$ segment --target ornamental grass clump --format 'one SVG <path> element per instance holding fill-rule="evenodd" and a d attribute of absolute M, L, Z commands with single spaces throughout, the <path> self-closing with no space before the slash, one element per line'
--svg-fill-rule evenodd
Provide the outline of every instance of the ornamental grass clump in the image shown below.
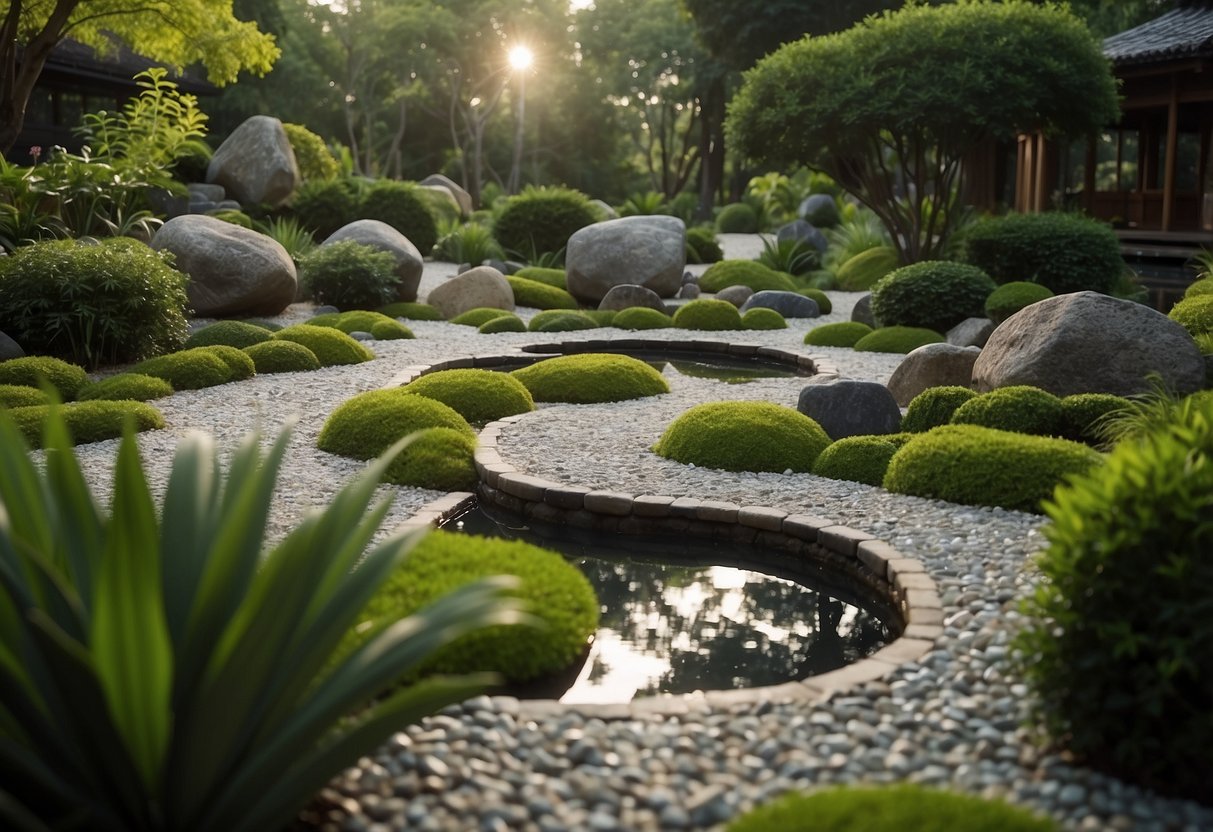
<path fill-rule="evenodd" d="M 714 293 L 734 285 L 744 285 L 756 292 L 766 290 L 796 291 L 796 287 L 790 276 L 773 270 L 755 261 L 749 260 L 723 260 L 710 266 L 699 279 L 700 289 L 704 292 Z"/>
<path fill-rule="evenodd" d="M 824 324 L 810 329 L 803 338 L 806 345 L 852 348 L 861 339 L 874 331 L 870 326 L 861 322 L 852 321 Z"/>
<path fill-rule="evenodd" d="M 737 307 L 726 301 L 704 298 L 700 298 L 691 301 L 677 308 L 672 319 L 673 325 L 679 328 L 706 331 L 718 331 L 739 330 L 744 328 L 741 315 Z"/>
<path fill-rule="evenodd" d="M 96 400 L 109 400 L 116 401 L 127 400 L 145 402 L 170 395 L 175 391 L 170 383 L 160 378 L 136 373 L 120 373 L 88 384 L 79 391 L 77 399 L 81 401 Z"/>
<path fill-rule="evenodd" d="M 267 374 L 287 372 L 313 371 L 319 369 L 321 365 L 315 354 L 309 349 L 301 344 L 283 340 L 272 340 L 247 347 L 244 350 L 253 361 L 257 374 Z"/>
<path fill-rule="evenodd" d="M 513 371 L 511 375 L 528 388 L 535 402 L 558 402 L 582 404 L 631 400 L 670 392 L 668 384 L 659 372 L 645 362 L 627 355 L 585 353 L 545 359 L 530 366 Z"/>
<path fill-rule="evenodd" d="M 43 385 L 50 385 L 62 399 L 71 401 L 88 381 L 88 376 L 83 368 L 56 358 L 44 356 L 26 356 L 0 361 L 0 384 L 25 386 L 38 389 Z"/>
<path fill-rule="evenodd" d="M 403 391 L 436 400 L 452 408 L 470 423 L 475 425 L 534 410 L 534 402 L 530 393 L 524 385 L 510 374 L 483 369 L 461 368 L 428 373 L 403 386 Z"/>
<path fill-rule="evenodd" d="M 871 289 L 871 310 L 882 327 L 900 326 L 923 328 L 943 333 L 968 318 L 984 316 L 986 299 L 998 287 L 989 276 L 975 266 L 946 261 L 923 261 L 899 268 L 879 280 Z"/>
<path fill-rule="evenodd" d="M 272 334 L 275 340 L 290 341 L 306 346 L 324 367 L 340 365 L 350 365 L 372 360 L 375 356 L 368 348 L 347 334 L 335 329 L 305 324 L 295 324 Z"/>
<path fill-rule="evenodd" d="M 817 422 L 793 409 L 767 402 L 751 401 L 705 403 L 686 411 L 671 423 L 653 448 L 658 455 L 687 464 L 730 471 L 810 472 L 818 456 L 830 443 L 830 439 Z"/>
<path fill-rule="evenodd" d="M 997 389 L 979 395 L 964 403 L 953 412 L 951 424 L 971 424 L 1005 431 L 1046 436 L 1063 434 L 1063 410 L 1061 400 L 1051 393 L 1029 385 L 1016 385 Z"/>

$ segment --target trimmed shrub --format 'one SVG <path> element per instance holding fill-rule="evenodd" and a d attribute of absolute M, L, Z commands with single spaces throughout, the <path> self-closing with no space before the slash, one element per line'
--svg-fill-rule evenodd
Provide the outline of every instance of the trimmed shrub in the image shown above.
<path fill-rule="evenodd" d="M 267 374 L 318 370 L 321 365 L 315 354 L 303 344 L 285 340 L 272 340 L 267 342 L 251 345 L 243 350 L 252 358 L 257 374 Z"/>
<path fill-rule="evenodd" d="M 833 309 L 832 302 L 827 294 L 821 289 L 809 287 L 798 289 L 798 293 L 813 300 L 817 303 L 819 310 L 822 315 L 827 315 L 831 313 Z"/>
<path fill-rule="evenodd" d="M 304 289 L 317 303 L 333 305 L 341 309 L 356 309 L 365 310 L 379 308 L 397 297 L 400 278 L 395 271 L 396 263 L 393 254 L 350 240 L 345 240 L 319 247 L 302 258 L 299 265 L 301 283 Z"/>
<path fill-rule="evenodd" d="M 256 343 L 260 343 L 270 340 L 272 332 L 262 327 L 241 321 L 227 320 L 210 324 L 195 331 L 185 341 L 184 348 L 191 348 L 216 345 L 224 345 L 242 349 Z"/>
<path fill-rule="evenodd" d="M 555 309 L 578 309 L 578 304 L 574 297 L 565 290 L 536 281 L 512 275 L 508 275 L 506 279 L 514 293 L 515 303 L 520 306 L 544 310 Z"/>
<path fill-rule="evenodd" d="M 375 357 L 373 352 L 347 334 L 332 328 L 303 324 L 295 324 L 273 334 L 275 340 L 291 341 L 307 347 L 324 367 L 338 365 L 351 365 L 371 360 Z"/>
<path fill-rule="evenodd" d="M 1132 407 L 1132 402 L 1124 397 L 1103 393 L 1086 393 L 1067 396 L 1061 399 L 1061 434 L 1066 438 L 1099 447 L 1105 444 L 1102 429 L 1107 419 L 1113 414 L 1125 412 Z"/>
<path fill-rule="evenodd" d="M 421 541 L 368 603 L 359 619 L 360 623 L 337 652 L 344 656 L 365 639 L 366 622 L 383 625 L 419 611 L 447 593 L 481 578 L 502 574 L 518 575 L 521 582 L 517 592 L 527 605 L 527 611 L 541 620 L 541 626 L 521 632 L 515 627 L 500 626 L 482 629 L 442 648 L 422 664 L 417 676 L 496 670 L 511 682 L 525 682 L 555 674 L 573 664 L 583 653 L 590 637 L 597 629 L 599 603 L 590 584 L 580 571 L 558 554 L 524 542 L 434 531 Z"/>
<path fill-rule="evenodd" d="M 440 239 L 435 246 L 433 253 L 433 259 L 459 264 L 466 263 L 474 266 L 479 265 L 487 260 L 503 258 L 504 253 L 487 226 L 473 222 L 461 225 L 457 225 Z M 422 189 L 421 193 L 428 197 L 437 193 Z M 448 200 L 447 205 L 448 210 L 454 210 Z"/>
<path fill-rule="evenodd" d="M 721 233 L 753 234 L 760 231 L 760 223 L 757 213 L 754 208 L 745 203 L 737 202 L 722 207 L 716 217 L 716 229 Z"/>
<path fill-rule="evenodd" d="M 738 330 L 743 328 L 741 314 L 734 305 L 726 301 L 704 298 L 700 298 L 678 307 L 673 316 L 672 322 L 675 327 L 687 329 L 710 331 Z"/>
<path fill-rule="evenodd" d="M 49 403 L 47 395 L 40 389 L 23 385 L 13 384 L 0 384 L 0 409 L 14 408 L 35 406 Z"/>
<path fill-rule="evenodd" d="M 1062 431 L 1062 404 L 1058 397 L 1039 388 L 1026 385 L 1018 385 L 1000 388 L 977 396 L 961 405 L 952 415 L 951 424 L 970 424 L 1011 432 L 1038 435 L 1060 435 Z"/>
<path fill-rule="evenodd" d="M 513 313 L 502 309 L 491 307 L 478 307 L 466 311 L 449 319 L 449 323 L 466 326 L 479 327 L 495 318 L 514 315 Z"/>
<path fill-rule="evenodd" d="M 718 262 L 723 259 L 723 252 L 718 242 L 713 228 L 705 226 L 695 226 L 687 229 L 686 234 L 686 263 L 691 264 L 709 264 Z"/>
<path fill-rule="evenodd" d="M 407 340 L 415 337 L 410 329 L 394 319 L 374 323 L 371 328 L 370 333 L 375 340 Z"/>
<path fill-rule="evenodd" d="M 377 180 L 363 194 L 359 210 L 362 218 L 379 220 L 388 224 L 401 233 L 423 254 L 431 252 L 437 240 L 437 224 L 427 202 L 415 184 L 392 180 Z"/>
<path fill-rule="evenodd" d="M 859 339 L 852 347 L 857 351 L 885 352 L 906 354 L 921 346 L 932 343 L 943 343 L 947 339 L 938 332 L 924 328 L 901 326 L 889 326 L 877 329 Z"/>
<path fill-rule="evenodd" d="M 546 310 L 535 315 L 528 324 L 528 331 L 537 332 L 557 332 L 574 331 L 597 328 L 601 325 L 588 315 L 579 311 L 569 310 Z"/>
<path fill-rule="evenodd" d="M 889 246 L 879 245 L 857 254 L 845 261 L 837 270 L 836 277 L 840 289 L 847 291 L 868 291 L 881 279 L 899 267 L 900 261 L 897 252 Z"/>
<path fill-rule="evenodd" d="M 839 832 L 929 832 L 948 830 L 955 832 L 1056 832 L 1059 828 L 1053 820 L 1035 815 L 1001 801 L 986 800 L 975 796 L 905 784 L 901 785 L 870 787 L 842 786 L 807 794 L 791 793 L 742 815 L 728 825 L 727 832 Z"/>
<path fill-rule="evenodd" d="M 65 240 L 42 242 L 18 248 L 11 256 L 0 258 L 0 328 L 30 353 L 60 357 L 85 366 L 130 362 L 179 348 L 187 336 L 185 276 L 169 266 L 167 257 L 129 238 L 114 238 L 96 242 Z"/>
<path fill-rule="evenodd" d="M 632 330 L 647 330 L 673 327 L 673 322 L 670 316 L 651 308 L 643 307 L 631 307 L 617 312 L 613 320 L 613 326 L 621 329 Z"/>
<path fill-rule="evenodd" d="M 1202 355 L 1213 355 L 1213 332 L 1196 335 L 1194 339 Z M 1206 387 L 1211 386 L 1207 381 Z"/>
<path fill-rule="evenodd" d="M 394 302 L 381 307 L 377 311 L 391 318 L 402 318 L 410 320 L 437 321 L 443 320 L 441 313 L 434 307 L 428 304 L 412 302 Z"/>
<path fill-rule="evenodd" d="M 1198 295 L 1213 295 L 1213 277 L 1206 277 L 1195 281 L 1186 288 L 1184 295 L 1185 299 L 1191 297 Z"/>
<path fill-rule="evenodd" d="M 588 309 L 586 310 L 581 310 L 581 313 L 593 320 L 598 327 L 612 327 L 617 314 L 617 310 L 610 310 Z"/>
<path fill-rule="evenodd" d="M 144 402 L 164 397 L 172 394 L 174 390 L 171 384 L 163 379 L 138 373 L 120 373 L 87 385 L 78 392 L 77 399 L 81 401 L 95 400 L 128 401 L 137 401 Z"/>
<path fill-rule="evenodd" d="M 48 384 L 55 389 L 62 400 L 69 401 L 75 398 L 78 392 L 88 381 L 87 374 L 83 368 L 56 358 L 44 356 L 27 356 L 0 361 L 0 384 L 25 386 L 38 389 L 42 384 Z"/>
<path fill-rule="evenodd" d="M 755 261 L 747 260 L 723 260 L 709 267 L 700 278 L 699 285 L 702 291 L 714 293 L 733 285 L 744 285 L 756 292 L 766 290 L 796 291 L 796 286 L 788 275 L 775 271 Z"/>
<path fill-rule="evenodd" d="M 232 370 L 227 361 L 209 347 L 200 347 L 153 358 L 140 363 L 131 368 L 131 372 L 151 376 L 165 380 L 177 391 L 202 389 L 226 383 L 232 380 Z"/>
<path fill-rule="evenodd" d="M 894 492 L 970 505 L 998 506 L 1018 511 L 1039 512 L 1041 503 L 1066 476 L 1083 473 L 1102 464 L 1102 455 L 1087 446 L 1066 440 L 1014 433 L 973 425 L 950 424 L 918 435 L 899 450 L 891 460 L 882 487 Z"/>
<path fill-rule="evenodd" d="M 425 374 L 401 388 L 408 393 L 424 396 L 441 402 L 452 408 L 471 424 L 482 424 L 508 416 L 535 410 L 531 394 L 524 385 L 510 374 L 483 369 L 454 369 Z"/>
<path fill-rule="evenodd" d="M 1000 324 L 1008 318 L 1027 306 L 1054 296 L 1053 292 L 1046 287 L 1039 284 L 1021 281 L 1013 281 L 997 287 L 987 298 L 985 304 L 985 315 L 996 325 Z"/>
<path fill-rule="evenodd" d="M 974 390 L 960 386 L 938 386 L 926 389 L 911 400 L 903 417 L 901 426 L 903 431 L 911 433 L 921 433 L 951 422 L 953 414 L 963 405 L 978 396 Z"/>
<path fill-rule="evenodd" d="M 31 448 L 41 448 L 45 421 L 52 407 L 59 407 L 73 445 L 86 444 L 121 437 L 128 417 L 132 420 L 136 432 L 165 428 L 164 416 L 155 408 L 142 402 L 128 401 L 87 401 L 56 405 L 41 405 L 11 409 L 7 412 Z"/>
<path fill-rule="evenodd" d="M 517 271 L 514 276 L 520 278 L 534 281 L 567 291 L 566 274 L 564 269 L 527 266 Z"/>
<path fill-rule="evenodd" d="M 1213 332 L 1213 294 L 1199 294 L 1186 297 L 1175 305 L 1169 312 L 1168 317 L 1180 324 L 1194 337 Z"/>
<path fill-rule="evenodd" d="M 474 456 L 477 440 L 455 429 L 437 427 L 421 430 L 395 459 L 384 476 L 384 481 L 441 491 L 474 491 L 479 480 L 474 462 Z"/>
<path fill-rule="evenodd" d="M 520 318 L 514 314 L 506 313 L 508 314 L 493 318 L 478 327 L 478 331 L 483 334 L 494 334 L 506 332 L 527 332 L 527 324 Z"/>
<path fill-rule="evenodd" d="M 613 354 L 586 353 L 545 359 L 530 366 L 513 371 L 512 375 L 528 389 L 536 402 L 560 402 L 580 404 L 630 400 L 669 392 L 668 384 L 658 371 L 643 361 L 629 356 Z"/>
<path fill-rule="evenodd" d="M 883 326 L 919 327 L 944 332 L 967 318 L 984 316 L 986 299 L 998 287 L 990 277 L 974 266 L 946 261 L 924 261 L 894 270 L 876 283 L 871 290 L 871 309 L 877 321 Z"/>
<path fill-rule="evenodd" d="M 266 330 L 272 333 L 282 329 L 283 325 L 278 323 L 261 319 L 246 319 L 241 322 Z"/>
<path fill-rule="evenodd" d="M 1049 545 L 1037 561 L 1046 580 L 1024 605 L 1030 621 L 1018 638 L 1022 670 L 1036 695 L 1036 718 L 1051 736 L 1088 764 L 1148 788 L 1209 803 L 1213 794 L 1213 768 L 1208 764 L 1213 732 L 1207 697 L 1213 689 L 1213 617 L 1208 614 L 1213 574 L 1213 396 L 1192 396 L 1141 436 L 1119 443 L 1100 469 L 1072 479 L 1044 506 L 1051 522 L 1043 530 Z"/>
<path fill-rule="evenodd" d="M 223 345 L 213 345 L 196 349 L 205 350 L 220 358 L 227 366 L 230 372 L 230 381 L 236 381 L 248 379 L 255 375 L 255 366 L 251 358 L 242 350 L 234 347 Z"/>
<path fill-rule="evenodd" d="M 304 182 L 312 180 L 332 180 L 338 175 L 340 168 L 338 163 L 322 138 L 303 125 L 291 123 L 283 123 L 282 125 L 295 156 L 301 178 Z"/>
<path fill-rule="evenodd" d="M 854 320 L 821 325 L 809 330 L 803 339 L 806 345 L 852 348 L 861 339 L 874 331 L 870 326 Z"/>
<path fill-rule="evenodd" d="M 964 256 L 967 262 L 978 267 L 1000 284 L 1015 281 L 1028 281 L 1045 286 L 1056 294 L 1087 290 L 1110 293 L 1124 269 L 1118 238 L 1107 224 L 1076 214 L 1050 212 L 1038 214 L 1012 214 L 977 221 L 964 235 Z"/>
<path fill-rule="evenodd" d="M 823 450 L 814 463 L 812 473 L 819 476 L 862 483 L 879 487 L 883 481 L 889 462 L 900 446 L 884 436 L 872 435 L 849 436 L 836 441 Z"/>
<path fill-rule="evenodd" d="M 355 332 L 367 332 L 377 339 L 383 340 L 402 339 L 411 339 L 415 336 L 408 328 L 395 319 L 381 313 L 365 310 L 357 310 L 339 314 L 331 323 L 319 324 L 333 327 L 348 334 Z M 309 323 L 316 325 L 314 317 Z M 382 335 L 376 334 L 377 329 Z"/>
<path fill-rule="evenodd" d="M 658 455 L 683 463 L 731 471 L 810 472 L 818 456 L 831 442 L 818 423 L 796 410 L 769 402 L 749 401 L 731 401 L 702 404 L 688 410 L 671 423 L 653 448 Z"/>
<path fill-rule="evenodd" d="M 750 330 L 774 330 L 787 328 L 787 322 L 780 313 L 772 309 L 756 307 L 746 311 L 741 317 L 742 328 Z"/>
<path fill-rule="evenodd" d="M 306 181 L 296 190 L 291 199 L 291 210 L 300 224 L 311 231 L 316 241 L 322 241 L 340 228 L 359 218 L 357 184 L 348 179 Z"/>
<path fill-rule="evenodd" d="M 515 254 L 530 262 L 545 254 L 563 253 L 569 238 L 576 231 L 595 222 L 596 217 L 587 197 L 578 191 L 561 187 L 527 187 L 523 192 L 508 199 L 494 222 L 493 233 L 507 253 Z"/>

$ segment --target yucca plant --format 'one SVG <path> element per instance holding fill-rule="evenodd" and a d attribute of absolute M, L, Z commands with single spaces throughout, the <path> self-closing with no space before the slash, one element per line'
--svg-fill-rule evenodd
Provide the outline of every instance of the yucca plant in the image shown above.
<path fill-rule="evenodd" d="M 281 827 L 329 779 L 403 725 L 482 688 L 487 677 L 435 678 L 393 689 L 402 672 L 461 634 L 480 626 L 521 621 L 517 602 L 503 595 L 511 579 L 495 579 L 463 587 L 414 616 L 387 625 L 339 663 L 331 655 L 370 597 L 415 542 L 416 535 L 397 533 L 366 550 L 391 501 L 370 504 L 380 475 L 404 443 L 388 451 L 339 493 L 327 510 L 314 512 L 269 553 L 262 551 L 272 492 L 288 437 L 283 433 L 263 453 L 258 436 L 247 437 L 233 455 L 225 479 L 211 438 L 196 434 L 180 442 L 160 511 L 154 504 L 130 429 L 120 445 L 109 513 L 100 512 L 85 483 L 61 418 L 49 419 L 45 471 L 31 461 L 11 422 L 0 413 L 0 755 L 0 818 L 8 829 L 171 830 L 263 830 Z"/>
<path fill-rule="evenodd" d="M 796 276 L 806 275 L 818 268 L 820 264 L 820 254 L 814 245 L 806 241 L 794 239 L 779 240 L 767 237 L 763 239 L 763 250 L 757 258 L 758 262 L 774 270 Z"/>
<path fill-rule="evenodd" d="M 468 263 L 474 266 L 480 264 L 489 259 L 499 259 L 504 257 L 504 252 L 493 236 L 491 230 L 485 226 L 477 223 L 466 223 L 455 227 L 442 237 L 434 247 L 434 259 L 457 263 Z"/>
<path fill-rule="evenodd" d="M 316 248 L 317 244 L 311 230 L 305 229 L 299 221 L 292 217 L 275 217 L 263 226 L 262 230 L 264 234 L 279 243 L 287 252 L 296 263 Z"/>
<path fill-rule="evenodd" d="M 839 225 L 825 232 L 829 241 L 825 262 L 828 268 L 835 269 L 856 255 L 866 250 L 880 246 L 889 245 L 889 234 L 877 216 L 868 210 L 858 210 L 852 219 L 844 219 Z"/>

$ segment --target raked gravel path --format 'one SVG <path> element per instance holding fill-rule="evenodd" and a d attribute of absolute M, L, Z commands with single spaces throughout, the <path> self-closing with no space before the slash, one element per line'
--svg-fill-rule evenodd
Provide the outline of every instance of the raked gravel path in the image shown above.
<path fill-rule="evenodd" d="M 648 449 L 675 416 L 699 402 L 729 399 L 761 399 L 794 406 L 804 379 L 783 378 L 734 385 L 667 372 L 672 394 L 638 401 L 592 406 L 544 406 L 505 431 L 498 440 L 500 456 L 520 470 L 559 482 L 624 492 L 712 498 L 817 515 L 872 533 L 925 564 L 943 596 L 945 627 L 932 652 L 881 681 L 865 683 L 827 700 L 715 709 L 693 699 L 686 715 L 606 719 L 572 710 L 539 721 L 520 717 L 515 699 L 480 697 L 392 736 L 373 756 L 334 779 L 307 814 L 310 823 L 332 830 L 592 830 L 711 829 L 783 792 L 835 783 L 909 781 L 1002 798 L 1055 817 L 1069 830 L 1213 830 L 1213 809 L 1162 797 L 1087 769 L 1035 744 L 1022 728 L 1029 693 L 1008 667 L 1008 642 L 1019 620 L 1016 607 L 1037 579 L 1029 559 L 1040 546 L 1041 517 L 894 495 L 872 487 L 800 474 L 729 473 L 684 466 L 658 457 Z M 169 428 L 138 437 L 149 476 L 162 489 L 175 444 L 190 430 L 205 430 L 226 448 L 257 426 L 271 434 L 295 419 L 294 439 L 279 483 L 270 534 L 279 539 L 309 507 L 325 504 L 363 464 L 316 451 L 315 439 L 328 413 L 352 395 L 387 384 L 402 368 L 458 355 L 495 354 L 523 344 L 632 335 L 612 328 L 549 336 L 521 333 L 486 336 L 448 323 L 412 322 L 417 340 L 372 342 L 377 358 L 363 365 L 264 377 L 158 400 Z M 829 355 L 845 377 L 886 381 L 900 357 L 802 346 L 808 322 L 796 322 L 786 331 L 696 335 Z M 103 500 L 117 442 L 101 442 L 78 449 L 92 486 Z M 387 527 L 406 519 L 440 492 L 392 487 L 396 499 Z M 756 237 L 724 235 L 727 255 L 753 257 L 761 247 Z M 857 294 L 831 293 L 836 309 L 812 324 L 848 319 Z M 422 293 L 455 270 L 448 264 L 427 264 Z M 311 308 L 297 304 L 282 317 L 284 322 L 307 318 Z M 645 332 L 644 338 L 686 338 L 681 330 Z"/>

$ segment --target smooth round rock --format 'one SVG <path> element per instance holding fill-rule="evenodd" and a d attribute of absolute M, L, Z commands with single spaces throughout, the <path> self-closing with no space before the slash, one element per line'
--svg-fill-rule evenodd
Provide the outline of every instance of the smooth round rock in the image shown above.
<path fill-rule="evenodd" d="M 423 257 L 415 245 L 395 228 L 379 220 L 363 219 L 347 224 L 331 234 L 321 245 L 325 246 L 344 241 L 351 241 L 390 253 L 396 260 L 395 273 L 400 279 L 397 291 L 398 300 L 415 302 L 424 264 Z"/>
<path fill-rule="evenodd" d="M 801 390 L 796 409 L 817 422 L 833 440 L 855 435 L 893 434 L 900 429 L 901 415 L 899 406 L 887 387 L 876 382 L 845 379 L 837 379 L 808 385 Z"/>
<path fill-rule="evenodd" d="M 741 284 L 727 287 L 715 293 L 714 297 L 718 300 L 722 300 L 732 304 L 740 308 L 754 293 L 753 289 L 747 286 Z"/>
<path fill-rule="evenodd" d="M 933 343 L 916 348 L 907 355 L 894 371 L 887 385 L 898 405 L 905 407 L 920 393 L 931 387 L 942 386 L 969 386 L 972 375 L 973 366 L 980 354 L 980 349 L 976 347 L 962 347 L 944 343 Z"/>
<path fill-rule="evenodd" d="M 208 165 L 206 179 L 208 183 L 222 185 L 227 196 L 241 203 L 279 205 L 286 201 L 294 191 L 300 180 L 297 162 L 281 121 L 269 116 L 257 115 L 249 118 L 233 131 L 214 153 Z"/>
<path fill-rule="evenodd" d="M 820 309 L 815 300 L 794 292 L 778 290 L 762 290 L 751 295 L 739 308 L 742 313 L 754 308 L 767 308 L 778 312 L 785 318 L 814 318 L 820 316 Z"/>
<path fill-rule="evenodd" d="M 673 297 L 679 289 L 685 264 L 686 225 L 679 218 L 662 216 L 633 216 L 596 223 L 578 230 L 568 240 L 565 261 L 567 290 L 576 298 L 585 303 L 598 304 L 614 286 L 624 284 L 644 286 L 662 297 Z"/>
<path fill-rule="evenodd" d="M 628 284 L 620 284 L 611 288 L 598 305 L 598 310 L 612 310 L 617 311 L 634 307 L 643 307 L 665 312 L 665 305 L 661 297 L 656 292 L 643 286 Z"/>
<path fill-rule="evenodd" d="M 447 320 L 471 309 L 485 307 L 513 311 L 515 307 L 513 292 L 504 275 L 496 269 L 486 266 L 480 266 L 450 278 L 430 291 L 426 302 L 437 308 L 442 316 Z"/>
<path fill-rule="evenodd" d="M 852 308 L 851 321 L 856 322 L 863 323 L 874 329 L 878 326 L 874 315 L 871 309 L 871 298 L 870 294 L 866 294 L 857 300 Z"/>

